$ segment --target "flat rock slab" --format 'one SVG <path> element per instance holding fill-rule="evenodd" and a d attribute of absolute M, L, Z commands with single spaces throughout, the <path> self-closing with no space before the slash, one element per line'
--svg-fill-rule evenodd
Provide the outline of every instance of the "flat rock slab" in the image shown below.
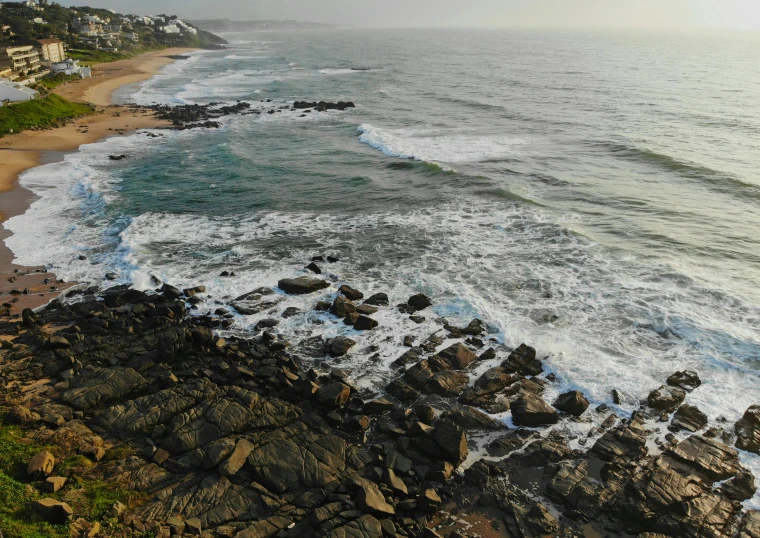
<path fill-rule="evenodd" d="M 294 279 L 283 279 L 278 282 L 278 287 L 286 293 L 293 295 L 304 295 L 313 293 L 330 287 L 330 283 L 324 280 L 307 277 L 301 277 Z"/>

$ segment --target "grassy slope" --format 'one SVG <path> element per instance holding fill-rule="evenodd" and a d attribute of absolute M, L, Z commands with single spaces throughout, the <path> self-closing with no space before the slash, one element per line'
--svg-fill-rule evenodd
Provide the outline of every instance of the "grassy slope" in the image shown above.
<path fill-rule="evenodd" d="M 117 500 L 129 506 L 141 500 L 142 496 L 138 493 L 122 489 L 116 484 L 103 481 L 93 471 L 93 463 L 67 448 L 45 446 L 28 439 L 20 428 L 7 424 L 0 419 L 0 528 L 5 538 L 69 538 L 69 525 L 54 526 L 42 521 L 29 508 L 35 499 L 50 497 L 67 502 L 73 509 L 75 518 L 83 518 L 90 522 L 99 521 L 105 534 L 118 529 L 118 522 L 107 514 Z M 69 480 L 65 487 L 56 494 L 42 493 L 27 480 L 25 469 L 27 462 L 44 448 L 53 453 L 57 461 L 54 475 L 67 476 Z M 118 459 L 124 455 L 115 451 L 105 459 Z"/>
<path fill-rule="evenodd" d="M 0 108 L 0 136 L 7 134 L 12 130 L 18 132 L 34 127 L 46 127 L 54 124 L 60 120 L 81 116 L 93 113 L 93 109 L 85 104 L 73 103 L 55 94 L 51 94 L 43 98 L 11 104 Z"/>

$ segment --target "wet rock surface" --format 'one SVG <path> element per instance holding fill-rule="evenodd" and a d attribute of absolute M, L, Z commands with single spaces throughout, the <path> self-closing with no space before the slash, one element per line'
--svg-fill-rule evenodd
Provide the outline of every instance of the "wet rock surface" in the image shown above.
<path fill-rule="evenodd" d="M 751 407 L 731 432 L 716 427 L 687 398 L 701 383 L 691 371 L 674 374 L 630 416 L 617 416 L 577 391 L 546 390 L 552 382 L 534 348 L 524 344 L 513 350 L 487 341 L 487 327 L 478 319 L 463 327 L 441 321 L 442 333 L 398 344 L 400 356 L 383 392 L 365 387 L 339 364 L 347 356 L 369 353 L 358 329 L 346 336 L 320 337 L 292 345 L 279 331 L 284 308 L 276 305 L 281 294 L 310 294 L 336 287 L 323 310 L 340 325 L 349 314 L 402 316 L 429 309 L 433 302 L 421 295 L 391 310 L 387 294 L 371 295 L 317 277 L 280 280 L 278 293 L 264 287 L 232 300 L 231 309 L 260 312 L 268 321 L 246 338 L 225 332 L 222 317 L 186 315 L 206 291 L 201 286 L 182 290 L 168 286 L 144 293 L 121 287 L 78 294 L 76 303 L 57 302 L 2 329 L 12 337 L 12 347 L 0 350 L 0 379 L 8 389 L 2 404 L 6 421 L 51 441 L 65 439 L 107 480 L 135 492 L 136 503 L 112 508 L 118 527 L 80 520 L 72 507 L 53 498 L 74 485 L 49 452 L 37 454 L 27 462 L 27 482 L 51 498 L 40 498 L 32 508 L 44 520 L 69 525 L 76 535 L 162 536 L 297 537 L 327 536 L 338 538 L 506 536 L 513 537 L 582 536 L 759 537 L 760 517 L 740 504 L 756 494 L 755 476 L 743 465 L 739 450 L 759 451 L 759 408 Z M 123 456 L 108 457 L 117 447 Z"/>

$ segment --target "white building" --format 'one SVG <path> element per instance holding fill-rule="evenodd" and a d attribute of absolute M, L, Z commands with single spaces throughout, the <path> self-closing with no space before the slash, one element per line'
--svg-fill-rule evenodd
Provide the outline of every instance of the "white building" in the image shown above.
<path fill-rule="evenodd" d="M 0 101 L 6 101 L 14 102 L 25 101 L 33 99 L 38 96 L 38 92 L 25 86 L 16 83 L 6 79 L 0 79 Z"/>
<path fill-rule="evenodd" d="M 179 27 L 175 25 L 166 25 L 168 26 L 161 27 L 160 30 L 165 33 L 170 34 L 180 34 L 181 32 L 180 27 Z"/>
<path fill-rule="evenodd" d="M 89 78 L 91 75 L 91 69 L 88 67 L 80 67 L 77 60 L 69 59 L 63 60 L 65 61 L 51 64 L 51 68 L 54 74 L 62 73 L 69 76 L 78 74 L 82 78 Z"/>

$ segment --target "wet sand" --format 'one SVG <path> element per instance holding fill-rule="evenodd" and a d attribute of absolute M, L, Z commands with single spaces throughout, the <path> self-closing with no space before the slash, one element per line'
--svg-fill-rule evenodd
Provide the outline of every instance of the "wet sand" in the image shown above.
<path fill-rule="evenodd" d="M 114 93 L 122 86 L 141 82 L 154 76 L 165 66 L 175 61 L 170 56 L 189 52 L 195 49 L 175 48 L 149 52 L 134 58 L 94 66 L 92 78 L 71 82 L 57 88 L 53 91 L 69 100 L 89 103 L 97 109 L 95 114 L 79 119 L 63 127 L 38 131 L 28 131 L 0 138 L 0 223 L 24 212 L 35 199 L 34 194 L 18 185 L 18 177 L 26 170 L 64 157 L 66 152 L 76 151 L 81 145 L 97 142 L 111 136 L 120 136 L 139 129 L 169 126 L 169 122 L 155 118 L 153 113 L 110 104 Z M 24 308 L 36 308 L 48 303 L 62 290 L 74 284 L 58 283 L 56 277 L 41 268 L 22 267 L 13 263 L 14 257 L 3 241 L 11 234 L 4 228 L 0 228 L 0 304 L 5 305 L 0 311 L 0 316 L 18 316 Z"/>

